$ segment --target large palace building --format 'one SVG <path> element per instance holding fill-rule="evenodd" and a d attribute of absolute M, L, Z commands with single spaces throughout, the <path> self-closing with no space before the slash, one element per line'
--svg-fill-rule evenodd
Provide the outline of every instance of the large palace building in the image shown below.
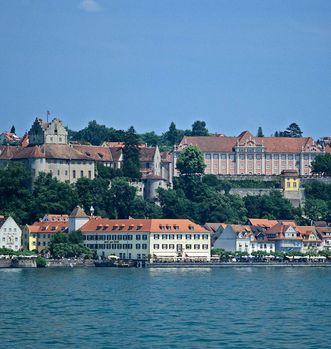
<path fill-rule="evenodd" d="M 203 153 L 206 166 L 205 173 L 219 175 L 278 175 L 285 170 L 296 170 L 300 176 L 307 176 L 311 175 L 311 163 L 317 155 L 324 152 L 322 148 L 310 137 L 295 138 L 283 137 L 254 137 L 249 131 L 244 131 L 237 137 L 230 137 L 222 135 L 208 136 L 185 136 L 175 150 L 174 157 L 175 164 L 179 153 L 189 145 L 197 145 Z"/>

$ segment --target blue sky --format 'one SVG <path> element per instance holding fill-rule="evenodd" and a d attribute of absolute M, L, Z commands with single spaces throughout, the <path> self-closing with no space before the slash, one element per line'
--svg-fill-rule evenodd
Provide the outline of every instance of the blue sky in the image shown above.
<path fill-rule="evenodd" d="M 205 120 L 210 131 L 236 135 L 246 128 L 256 134 L 258 126 L 262 126 L 266 136 L 277 130 L 284 129 L 293 121 L 298 123 L 306 135 L 317 137 L 331 134 L 331 0 L 303 0 L 133 0 L 0 0 L 0 131 L 7 130 L 14 124 L 19 134 L 29 129 L 35 117 L 46 117 L 46 111 L 51 110 L 51 117 L 59 116 L 71 129 L 82 129 L 92 118 L 109 126 L 125 129 L 132 125 L 140 132 L 154 130 L 160 133 L 166 130 L 172 120 L 180 128 L 189 128 L 195 119 Z"/>

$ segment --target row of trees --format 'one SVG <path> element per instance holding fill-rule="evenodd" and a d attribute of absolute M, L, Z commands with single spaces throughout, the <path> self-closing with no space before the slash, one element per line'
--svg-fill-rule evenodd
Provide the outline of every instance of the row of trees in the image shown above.
<path fill-rule="evenodd" d="M 163 148 L 171 148 L 174 144 L 178 144 L 184 135 L 197 136 L 207 136 L 209 133 L 205 121 L 196 120 L 192 125 L 191 129 L 183 130 L 177 128 L 174 122 L 171 122 L 168 130 L 161 135 L 157 135 L 154 131 L 143 133 L 138 135 L 138 142 L 146 143 L 150 146 L 154 146 L 158 145 Z M 104 141 L 121 142 L 126 142 L 127 133 L 123 130 L 117 130 L 113 128 L 98 124 L 97 121 L 94 120 L 89 122 L 87 127 L 79 131 L 68 130 L 69 134 L 69 139 L 72 141 L 78 141 L 84 143 L 90 143 L 93 145 L 101 145 Z"/>
<path fill-rule="evenodd" d="M 160 135 L 156 134 L 154 131 L 143 133 L 138 135 L 138 140 L 151 146 L 159 146 L 163 149 L 171 149 L 173 145 L 178 144 L 184 136 L 208 136 L 209 134 L 205 121 L 197 120 L 192 124 L 191 129 L 187 129 L 185 130 L 177 128 L 174 122 L 171 123 L 167 131 Z M 93 145 L 101 145 L 104 141 L 125 142 L 126 136 L 126 132 L 123 130 L 117 130 L 113 128 L 98 124 L 97 121 L 94 120 L 89 122 L 87 127 L 79 131 L 75 131 L 69 130 L 69 139 L 72 141 L 87 142 Z M 302 137 L 302 132 L 298 124 L 292 122 L 285 131 L 276 131 L 274 135 L 276 137 Z M 264 137 L 262 127 L 258 127 L 257 137 Z"/>

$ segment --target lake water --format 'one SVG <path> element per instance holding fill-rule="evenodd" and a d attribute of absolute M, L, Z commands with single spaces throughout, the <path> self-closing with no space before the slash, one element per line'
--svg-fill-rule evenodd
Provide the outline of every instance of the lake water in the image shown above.
<path fill-rule="evenodd" d="M 331 268 L 266 268 L 192 269 L 117 269 L 113 268 L 69 269 L 0 269 L 0 285 L 1 289 L 0 310 L 0 348 L 171 348 L 189 349 L 194 348 L 331 348 Z"/>

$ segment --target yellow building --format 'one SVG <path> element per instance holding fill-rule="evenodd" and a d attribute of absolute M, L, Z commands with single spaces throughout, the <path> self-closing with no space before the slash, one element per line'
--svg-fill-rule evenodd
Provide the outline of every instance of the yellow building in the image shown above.
<path fill-rule="evenodd" d="M 290 191 L 299 191 L 300 187 L 300 180 L 298 174 L 299 173 L 295 170 L 285 170 L 281 172 L 282 179 L 281 184 L 282 182 L 282 189 L 287 192 Z"/>
<path fill-rule="evenodd" d="M 37 250 L 38 253 L 45 252 L 48 250 L 51 240 L 53 235 L 59 232 L 67 233 L 69 224 L 68 221 L 39 221 L 34 223 L 31 225 L 27 225 L 23 228 L 22 239 L 22 244 L 24 248 L 30 250 L 30 251 Z"/>

